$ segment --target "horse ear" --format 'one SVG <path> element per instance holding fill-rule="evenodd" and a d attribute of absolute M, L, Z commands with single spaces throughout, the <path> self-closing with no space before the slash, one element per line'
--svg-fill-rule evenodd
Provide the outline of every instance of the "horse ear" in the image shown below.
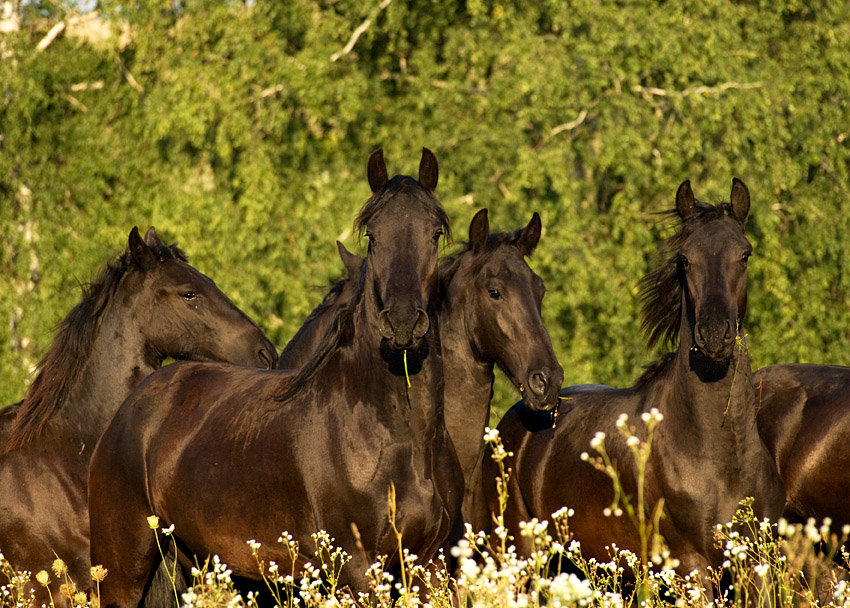
<path fill-rule="evenodd" d="M 527 226 L 521 232 L 516 242 L 518 246 L 525 256 L 531 257 L 539 242 L 542 231 L 542 223 L 538 213 L 534 212 L 532 217 Z"/>
<path fill-rule="evenodd" d="M 676 208 L 680 216 L 683 220 L 686 219 L 695 212 L 696 207 L 694 195 L 689 180 L 685 180 L 679 187 L 676 194 Z"/>
<path fill-rule="evenodd" d="M 164 247 L 164 245 L 158 236 L 156 232 L 155 227 L 151 226 L 147 231 L 144 240 L 149 248 L 154 249 Z"/>
<path fill-rule="evenodd" d="M 489 227 L 488 210 L 485 208 L 478 211 L 473 218 L 469 227 L 469 244 L 472 251 L 476 253 L 482 252 L 486 245 L 489 235 Z"/>
<path fill-rule="evenodd" d="M 432 151 L 427 148 L 423 147 L 419 170 L 419 181 L 422 186 L 430 190 L 435 190 L 438 182 L 438 163 L 436 157 Z"/>
<path fill-rule="evenodd" d="M 381 189 L 388 182 L 387 170 L 383 156 L 383 152 L 380 147 L 369 156 L 367 173 L 370 186 L 373 193 Z"/>
<path fill-rule="evenodd" d="M 152 269 L 160 259 L 157 256 L 145 242 L 142 238 L 136 226 L 134 226 L 129 235 L 128 249 L 133 260 L 141 269 L 146 271 Z"/>
<path fill-rule="evenodd" d="M 732 212 L 735 218 L 744 223 L 750 208 L 750 197 L 748 189 L 744 182 L 737 178 L 733 178 L 733 184 L 730 199 Z"/>
<path fill-rule="evenodd" d="M 339 255 L 342 262 L 350 279 L 357 278 L 360 274 L 363 260 L 358 256 L 348 251 L 342 242 L 336 240 Z"/>

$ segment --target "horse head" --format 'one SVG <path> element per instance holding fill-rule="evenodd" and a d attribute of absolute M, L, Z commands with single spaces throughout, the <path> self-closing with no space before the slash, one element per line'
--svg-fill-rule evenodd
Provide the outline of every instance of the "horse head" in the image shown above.
<path fill-rule="evenodd" d="M 681 246 L 675 259 L 679 281 L 682 287 L 682 305 L 686 311 L 687 329 L 692 337 L 692 351 L 713 362 L 727 361 L 732 355 L 739 327 L 746 311 L 747 297 L 746 285 L 748 260 L 753 248 L 744 234 L 744 225 L 750 205 L 749 189 L 737 177 L 733 181 L 730 203 L 712 207 L 695 200 L 689 181 L 681 183 L 676 196 L 676 209 L 683 223 Z"/>
<path fill-rule="evenodd" d="M 200 361 L 222 361 L 253 367 L 274 368 L 277 358 L 276 349 L 254 322 L 238 308 L 215 284 L 211 279 L 189 265 L 181 251 L 175 247 L 165 246 L 151 226 L 143 240 L 135 226 L 130 233 L 128 253 L 135 272 L 135 282 L 131 284 L 136 294 L 145 296 L 133 298 L 135 305 L 131 314 L 135 314 L 146 338 L 145 348 L 160 359 L 167 357 Z"/>
<path fill-rule="evenodd" d="M 423 148 L 418 181 L 411 177 L 398 175 L 388 181 L 382 151 L 378 150 L 371 155 L 368 164 L 368 177 L 373 194 L 356 219 L 357 228 L 368 237 L 366 289 L 372 289 L 378 308 L 378 332 L 394 350 L 415 350 L 430 328 L 429 309 L 434 303 L 437 279 L 437 261 L 440 238 L 449 231 L 447 217 L 434 193 L 438 175 L 436 158 L 430 150 Z"/>
<path fill-rule="evenodd" d="M 476 350 L 485 357 L 497 363 L 522 393 L 527 406 L 536 410 L 550 410 L 557 405 L 558 395 L 563 379 L 563 370 L 556 358 L 549 335 L 541 318 L 541 303 L 546 290 L 543 281 L 529 266 L 525 259 L 533 254 L 540 239 L 542 226 L 539 215 L 535 212 L 526 227 L 511 233 L 490 233 L 487 209 L 481 209 L 472 219 L 469 229 L 469 251 L 458 258 L 458 267 L 448 288 L 457 292 L 452 294 L 452 301 L 466 301 L 464 321 Z"/>

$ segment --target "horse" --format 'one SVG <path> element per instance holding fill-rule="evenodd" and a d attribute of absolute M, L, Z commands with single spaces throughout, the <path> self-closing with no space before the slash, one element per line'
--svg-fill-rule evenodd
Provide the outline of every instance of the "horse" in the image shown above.
<path fill-rule="evenodd" d="M 437 314 L 439 321 L 444 369 L 444 396 L 445 422 L 464 473 L 465 487 L 463 518 L 477 529 L 485 527 L 490 517 L 481 501 L 479 472 L 483 451 L 483 434 L 489 419 L 495 365 L 499 366 L 521 393 L 527 406 L 539 410 L 551 410 L 557 403 L 557 392 L 563 382 L 563 372 L 540 314 L 545 288 L 543 281 L 527 264 L 524 257 L 531 257 L 538 245 L 542 230 L 540 216 L 535 212 L 525 228 L 510 232 L 490 232 L 488 210 L 480 209 L 469 224 L 469 240 L 457 252 L 440 262 Z M 344 305 L 359 277 L 363 259 L 348 252 L 340 242 L 336 244 L 347 275 L 334 285 L 320 305 L 315 309 L 285 348 L 278 362 L 279 367 L 299 367 L 315 349 L 317 338 L 333 318 L 335 309 Z"/>
<path fill-rule="evenodd" d="M 760 434 L 774 460 L 787 491 L 787 497 L 783 517 L 798 522 L 813 518 L 820 522 L 829 517 L 836 532 L 850 523 L 850 462 L 845 447 L 850 437 L 850 368 L 832 365 L 796 364 L 776 364 L 759 369 L 752 377 L 758 408 L 757 422 Z"/>
<path fill-rule="evenodd" d="M 714 540 L 715 525 L 730 522 L 743 498 L 753 497 L 756 517 L 774 520 L 783 512 L 784 486 L 758 433 L 750 366 L 742 329 L 747 300 L 747 261 L 753 250 L 743 231 L 750 204 L 749 192 L 743 182 L 734 178 L 730 202 L 713 205 L 696 200 L 688 180 L 677 189 L 675 211 L 682 226 L 663 246 L 670 254 L 660 267 L 641 278 L 643 328 L 650 346 L 679 339 L 678 349 L 655 362 L 631 388 L 621 389 L 583 385 L 574 390 L 563 389 L 556 418 L 531 412 L 517 403 L 497 426 L 506 450 L 513 453 L 504 463 L 512 472 L 507 485 L 509 496 L 503 519 L 521 554 L 532 551 L 531 539 L 520 534 L 520 522 L 548 518 L 562 506 L 574 509 L 568 524 L 585 557 L 608 562 L 611 543 L 642 556 L 638 528 L 626 517 L 605 517 L 615 497 L 611 478 L 583 459 L 596 432 L 604 433 L 604 448 L 617 470 L 624 494 L 637 497 L 638 471 L 627 440 L 616 429 L 621 414 L 637 425 L 634 432 L 645 440 L 648 435 L 639 419 L 656 407 L 664 419 L 654 431 L 643 491 L 649 518 L 658 502 L 664 500 L 660 530 L 682 575 L 697 571 L 707 580 L 708 566 L 720 566 L 723 557 Z M 499 514 L 498 492 L 491 480 L 497 475 L 496 465 L 488 459 L 485 470 L 485 491 L 493 518 Z"/>
<path fill-rule="evenodd" d="M 303 567 L 311 558 L 300 552 L 295 558 L 277 540 L 286 530 L 301 547 L 312 546 L 311 533 L 324 529 L 351 558 L 343 569 L 338 583 L 356 592 L 368 590 L 367 568 L 382 554 L 388 568 L 398 567 L 402 546 L 426 562 L 433 558 L 460 515 L 463 484 L 461 470 L 443 421 L 441 337 L 435 313 L 438 249 L 442 235 L 449 233 L 448 219 L 434 192 L 439 172 L 434 154 L 423 148 L 418 180 L 401 174 L 389 179 L 380 149 L 369 157 L 368 174 L 372 195 L 357 215 L 355 227 L 369 238 L 365 267 L 350 305 L 339 312 L 315 353 L 298 371 L 260 371 L 219 364 L 180 362 L 153 374 L 131 394 L 113 418 L 96 447 L 90 471 L 89 489 L 92 560 L 110 571 L 100 590 L 102 606 L 135 606 L 159 558 L 156 534 L 145 520 L 153 513 L 164 526 L 171 526 L 180 551 L 189 556 L 219 555 L 237 577 L 260 579 L 256 558 L 275 561 L 282 570 Z M 254 539 L 257 556 L 245 542 Z"/>
<path fill-rule="evenodd" d="M 3 410 L 2 450 L 0 460 L 0 546 L 7 560 L 17 569 L 34 572 L 49 567 L 57 555 L 67 563 L 69 577 L 83 588 L 90 578 L 87 488 L 89 463 L 97 439 L 128 393 L 161 365 L 166 357 L 204 361 L 225 361 L 248 366 L 270 368 L 276 364 L 276 349 L 262 331 L 217 288 L 213 281 L 188 264 L 185 254 L 175 246 L 165 246 L 151 227 L 143 239 L 135 226 L 129 235 L 127 252 L 106 266 L 92 284 L 84 288 L 83 298 L 62 321 L 52 346 L 39 364 L 39 370 L 24 400 Z M 53 581 L 50 593 L 59 602 L 59 582 Z M 38 598 L 48 601 L 43 589 L 38 587 Z"/>
<path fill-rule="evenodd" d="M 296 369 L 308 362 L 311 356 L 317 349 L 339 311 L 349 306 L 357 288 L 364 265 L 364 259 L 348 251 L 342 243 L 337 241 L 337 249 L 347 273 L 332 286 L 320 304 L 308 315 L 303 324 L 282 350 L 277 362 L 277 369 Z"/>

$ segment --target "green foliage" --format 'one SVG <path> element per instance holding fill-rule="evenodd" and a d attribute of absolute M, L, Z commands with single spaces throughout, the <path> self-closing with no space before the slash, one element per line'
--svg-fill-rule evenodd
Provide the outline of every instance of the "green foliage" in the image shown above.
<path fill-rule="evenodd" d="M 647 353 L 640 333 L 636 281 L 657 262 L 655 251 L 668 231 L 652 213 L 671 207 L 677 184 L 690 177 L 698 197 L 712 201 L 728 197 L 733 175 L 746 181 L 754 198 L 748 230 L 757 254 L 750 267 L 749 341 L 757 365 L 795 361 L 846 364 L 847 249 L 850 153 L 847 141 L 850 106 L 850 4 L 789 0 L 777 2 L 528 2 L 371 0 L 340 2 L 163 2 L 102 0 L 95 26 L 112 28 L 107 38 L 84 31 L 75 12 L 55 2 L 26 2 L 20 32 L 0 35 L 0 363 L 3 379 L 0 401 L 8 404 L 24 395 L 32 366 L 51 346 L 51 330 L 79 298 L 78 283 L 88 281 L 111 254 L 124 248 L 130 227 L 154 225 L 167 239 L 179 241 L 195 265 L 207 273 L 283 347 L 341 269 L 332 243 L 336 238 L 357 249 L 351 221 L 369 193 L 364 167 L 370 150 L 383 146 L 390 172 L 416 174 L 421 145 L 436 151 L 442 171 L 438 191 L 462 240 L 474 211 L 486 205 L 497 228 L 524 226 L 534 209 L 541 213 L 546 231 L 532 263 L 548 284 L 543 311 L 569 383 L 600 382 L 627 387 L 660 351 Z M 63 18 L 69 25 L 44 51 L 35 50 L 52 26 Z M 517 398 L 516 391 L 499 381 L 496 404 L 503 409 Z"/>

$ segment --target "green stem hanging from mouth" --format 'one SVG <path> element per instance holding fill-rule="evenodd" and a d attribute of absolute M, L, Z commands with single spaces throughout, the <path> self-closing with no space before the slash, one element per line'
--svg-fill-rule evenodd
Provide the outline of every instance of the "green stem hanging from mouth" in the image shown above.
<path fill-rule="evenodd" d="M 407 361 L 407 351 L 406 348 L 403 352 L 403 359 L 405 375 L 408 389 L 409 388 L 411 387 L 411 383 L 409 377 Z"/>

